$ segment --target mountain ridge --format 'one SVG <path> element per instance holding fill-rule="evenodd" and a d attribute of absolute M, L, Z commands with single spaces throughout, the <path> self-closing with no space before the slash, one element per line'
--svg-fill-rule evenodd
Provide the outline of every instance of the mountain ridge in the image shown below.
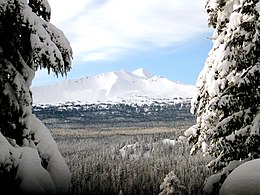
<path fill-rule="evenodd" d="M 104 102 L 117 103 L 128 102 L 126 103 L 149 104 L 157 100 L 168 101 L 184 98 L 184 99 L 193 97 L 196 88 L 192 85 L 181 84 L 160 76 L 153 75 L 141 68 L 131 72 L 123 70 L 104 73 L 94 76 L 71 80 L 67 80 L 56 83 L 55 84 L 31 88 L 33 95 L 34 105 L 39 104 L 50 104 L 52 105 L 63 104 L 67 102 L 76 102 L 80 104 L 97 103 Z"/>

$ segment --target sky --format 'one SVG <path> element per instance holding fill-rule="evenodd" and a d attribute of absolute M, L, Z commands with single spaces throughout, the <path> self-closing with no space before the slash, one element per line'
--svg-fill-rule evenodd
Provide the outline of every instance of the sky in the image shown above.
<path fill-rule="evenodd" d="M 68 79 L 77 79 L 112 71 L 118 71 L 122 69 L 130 72 L 142 67 L 151 74 L 165 77 L 174 81 L 195 85 L 199 73 L 203 67 L 209 51 L 212 46 L 212 42 L 210 38 L 212 34 L 212 30 L 207 26 L 207 16 L 205 12 L 203 0 L 93 0 L 77 0 L 75 4 L 68 0 L 49 0 L 52 12 L 51 19 L 51 23 L 63 31 L 70 42 L 73 52 L 73 58 L 72 69 L 65 78 L 57 77 L 52 74 L 48 75 L 47 70 L 38 70 L 33 81 L 33 86 L 45 85 Z"/>

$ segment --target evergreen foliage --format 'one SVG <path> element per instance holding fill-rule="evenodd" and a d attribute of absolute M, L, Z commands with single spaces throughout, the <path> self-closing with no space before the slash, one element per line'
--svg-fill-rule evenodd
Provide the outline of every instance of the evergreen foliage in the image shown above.
<path fill-rule="evenodd" d="M 1 180 L 7 175 L 15 175 L 15 179 L 19 178 L 15 172 L 10 174 L 5 166 L 9 158 L 13 160 L 9 164 L 13 171 L 17 169 L 18 165 L 13 151 L 18 148 L 21 154 L 20 159 L 28 150 L 23 147 L 30 147 L 36 149 L 37 153 L 41 160 L 42 167 L 51 173 L 50 163 L 51 159 L 55 158 L 56 160 L 60 157 L 52 157 L 55 153 L 59 154 L 54 141 L 44 126 L 32 113 L 32 95 L 30 91 L 30 86 L 36 70 L 39 68 L 47 68 L 50 73 L 51 69 L 57 76 L 59 74 L 64 75 L 70 69 L 72 52 L 69 43 L 61 31 L 49 23 L 50 17 L 50 7 L 47 0 L 2 0 L 0 3 L 0 93 L 0 111 L 1 115 L 0 120 L 1 146 L 0 174 Z M 53 149 L 52 153 L 43 148 L 49 144 Z M 10 150 L 10 155 L 4 154 L 4 149 Z"/>
<path fill-rule="evenodd" d="M 22 141 L 24 137 L 23 131 L 26 127 L 25 118 L 31 110 L 32 99 L 29 87 L 34 76 L 34 72 L 40 67 L 47 68 L 49 71 L 52 70 L 57 74 L 65 74 L 70 68 L 71 50 L 67 41 L 60 30 L 57 29 L 48 22 L 50 18 L 50 9 L 46 1 L 34 0 L 29 1 L 29 5 L 26 1 L 21 0 L 17 1 L 10 1 L 1 1 L 0 8 L 0 34 L 1 38 L 0 43 L 0 59 L 1 63 L 0 74 L 0 82 L 1 120 L 0 118 L 1 132 L 6 136 L 15 139 L 18 145 L 22 145 Z"/>
<path fill-rule="evenodd" d="M 204 181 L 211 173 L 205 166 L 210 159 L 203 157 L 201 152 L 191 157 L 189 154 L 190 148 L 187 142 L 179 143 L 174 146 L 163 144 L 163 139 L 177 137 L 183 133 L 183 129 L 163 128 L 142 128 L 136 131 L 131 128 L 113 128 L 109 129 L 95 127 L 97 128 L 79 129 L 63 129 L 65 130 L 55 129 L 51 130 L 54 137 L 72 173 L 72 181 L 69 193 L 74 195 L 79 194 L 110 194 L 118 195 L 119 193 L 127 195 L 140 194 L 157 194 L 161 193 L 160 186 L 162 182 L 167 185 L 171 183 L 175 193 L 182 192 L 194 195 L 203 193 L 203 185 Z M 141 148 L 145 150 L 147 155 L 143 155 L 139 156 L 137 151 L 136 158 L 133 158 L 135 152 L 122 158 L 120 149 L 126 145 L 139 142 Z M 170 176 L 169 181 L 163 182 L 166 175 L 172 170 L 178 178 L 180 182 Z M 164 188 L 163 191 L 168 190 Z"/>
<path fill-rule="evenodd" d="M 160 185 L 160 189 L 161 191 L 159 195 L 183 195 L 187 194 L 187 192 L 185 186 L 182 185 L 180 181 L 174 173 L 172 170 L 170 173 L 166 175 L 162 184 Z"/>
<path fill-rule="evenodd" d="M 260 91 L 260 17 L 260 4 L 258 0 L 232 0 L 228 1 L 222 0 L 208 0 L 206 3 L 206 9 L 209 15 L 209 25 L 214 28 L 213 38 L 213 47 L 198 78 L 197 85 L 197 95 L 193 98 L 191 112 L 197 116 L 197 123 L 190 129 L 193 133 L 190 137 L 190 141 L 193 145 L 192 153 L 198 151 L 206 141 L 208 147 L 207 152 L 215 159 L 208 164 L 215 172 L 221 171 L 230 161 L 252 158 L 258 158 L 260 155 L 260 149 L 259 145 L 260 137 Z"/>

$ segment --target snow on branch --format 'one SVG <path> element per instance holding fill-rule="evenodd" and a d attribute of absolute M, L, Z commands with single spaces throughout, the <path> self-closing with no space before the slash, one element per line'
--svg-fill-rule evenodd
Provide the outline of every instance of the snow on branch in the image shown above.
<path fill-rule="evenodd" d="M 0 180 L 6 183 L 0 182 L 0 189 L 8 190 L 12 187 L 13 193 L 36 194 L 66 194 L 69 187 L 71 175 L 67 166 L 59 151 L 57 146 L 49 131 L 44 125 L 36 116 L 32 114 L 32 94 L 30 90 L 30 86 L 36 70 L 39 68 L 46 68 L 58 75 L 64 75 L 71 69 L 72 51 L 69 42 L 61 31 L 49 23 L 50 17 L 50 8 L 47 0 L 2 0 L 0 3 L 0 76 L 0 100 L 1 104 L 0 111 L 1 115 L 0 120 Z"/>
<path fill-rule="evenodd" d="M 50 21 L 51 13 L 51 9 L 49 4 L 47 0 L 29 0 L 28 6 L 29 5 L 31 7 L 33 12 L 37 14 L 37 15 L 41 17 L 48 22 Z"/>

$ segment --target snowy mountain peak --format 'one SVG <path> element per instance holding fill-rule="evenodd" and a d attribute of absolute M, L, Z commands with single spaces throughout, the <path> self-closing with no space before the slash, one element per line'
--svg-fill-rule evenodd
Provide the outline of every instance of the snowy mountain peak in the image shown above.
<path fill-rule="evenodd" d="M 153 77 L 152 76 L 149 72 L 146 71 L 142 68 L 138 68 L 140 69 L 137 69 L 134 71 L 132 73 L 137 76 L 148 79 L 149 78 Z"/>
<path fill-rule="evenodd" d="M 61 104 L 67 102 L 75 102 L 83 104 L 100 102 L 107 103 L 122 103 L 120 102 L 143 104 L 149 104 L 158 100 L 164 100 L 166 99 L 170 101 L 177 98 L 191 98 L 195 91 L 195 87 L 190 85 L 181 84 L 162 77 L 152 76 L 143 69 L 139 69 L 133 72 L 123 70 L 101 74 L 93 77 L 88 77 L 76 80 L 68 80 L 52 85 L 37 87 L 32 87 L 34 104 Z"/>

